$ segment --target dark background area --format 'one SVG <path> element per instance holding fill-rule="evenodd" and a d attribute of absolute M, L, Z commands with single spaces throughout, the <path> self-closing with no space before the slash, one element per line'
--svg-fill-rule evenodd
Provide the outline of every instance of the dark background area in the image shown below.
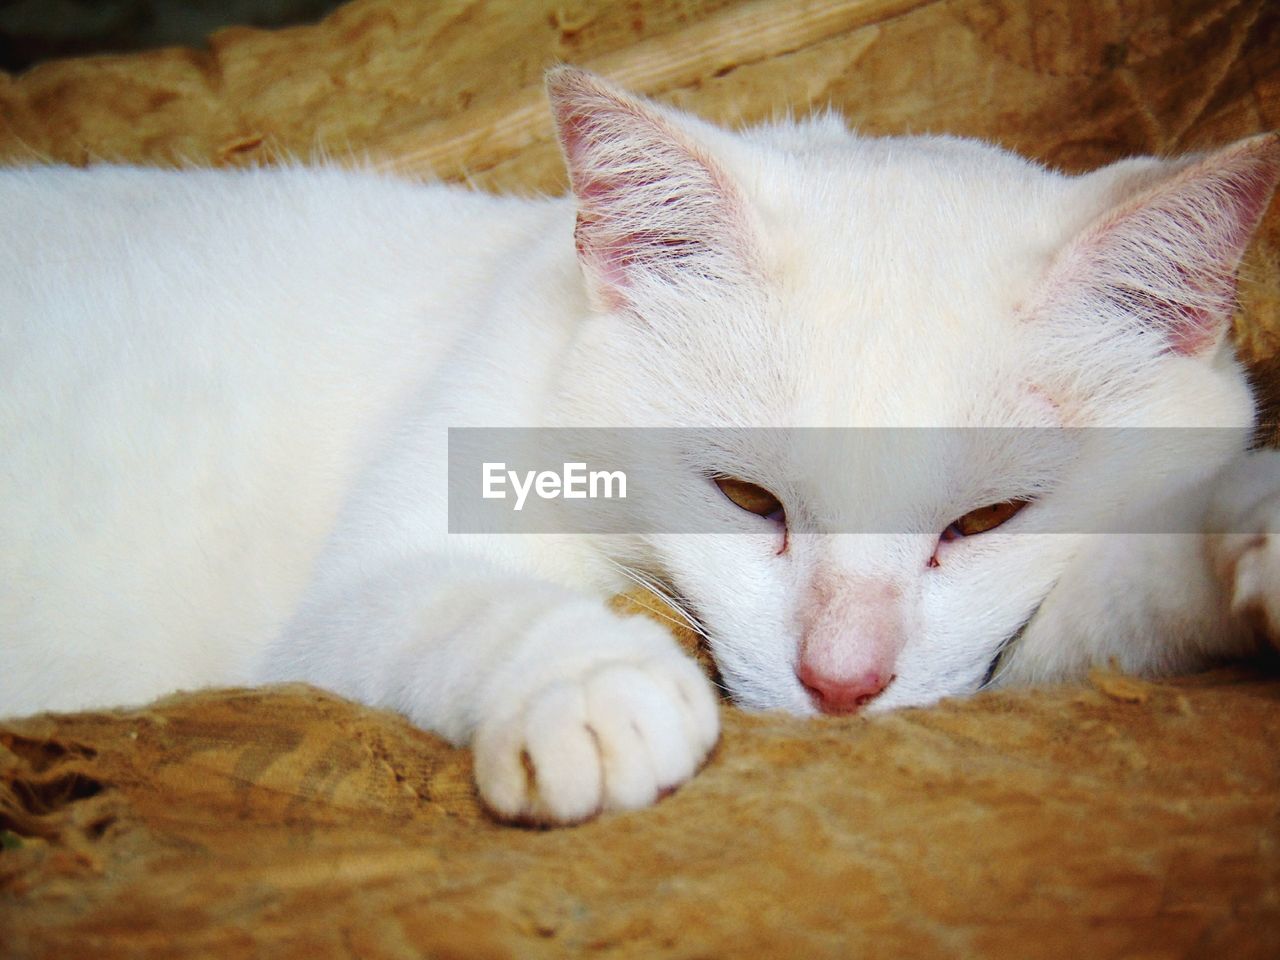
<path fill-rule="evenodd" d="M 219 28 L 236 24 L 271 28 L 314 21 L 341 4 L 342 0 L 0 0 L 0 70 L 16 73 L 46 59 L 102 53 L 120 53 L 169 45 L 202 46 L 206 35 Z"/>

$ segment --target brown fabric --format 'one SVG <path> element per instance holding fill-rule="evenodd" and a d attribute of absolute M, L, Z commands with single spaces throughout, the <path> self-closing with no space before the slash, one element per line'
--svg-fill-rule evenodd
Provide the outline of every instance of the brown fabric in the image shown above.
<path fill-rule="evenodd" d="M 705 771 L 654 809 L 555 832 L 499 827 L 480 813 L 470 783 L 469 757 L 393 717 L 304 688 L 181 695 L 144 710 L 0 723 L 0 953 L 6 957 L 560 957 L 1269 957 L 1280 937 L 1280 685 L 1272 668 L 1151 684 L 1100 674 L 1091 687 L 1001 694 L 888 716 L 811 722 L 725 710 L 725 738 Z M 0 77 L 0 158 L 240 163 L 318 152 L 505 189 L 557 189 L 562 180 L 539 92 L 542 68 L 558 58 L 593 67 L 631 87 L 730 123 L 830 102 L 871 133 L 931 130 L 986 136 L 1071 170 L 1129 153 L 1196 149 L 1276 126 L 1280 111 L 1280 8 L 1263 0 L 1110 3 L 1061 0 L 838 0 L 823 4 L 665 0 L 610 4 L 357 1 L 317 27 L 274 32 L 222 31 L 204 52 L 179 51 L 48 64 L 18 78 Z M 1275 206 L 1244 270 L 1241 343 L 1267 389 L 1280 396 L 1280 217 Z"/>
<path fill-rule="evenodd" d="M 398 719 L 304 687 L 182 695 L 142 711 L 14 721 L 0 735 L 0 818 L 23 845 L 0 854 L 0 924 L 7 957 L 487 957 L 1011 957 L 1274 957 L 1280 931 L 1276 818 L 1280 786 L 1280 683 L 1234 672 L 1167 685 L 1101 677 L 1096 688 L 995 695 L 882 717 L 802 721 L 725 711 L 725 738 L 703 774 L 651 810 L 610 817 L 577 828 L 539 832 L 499 826 L 482 816 L 470 787 L 468 756 Z"/>

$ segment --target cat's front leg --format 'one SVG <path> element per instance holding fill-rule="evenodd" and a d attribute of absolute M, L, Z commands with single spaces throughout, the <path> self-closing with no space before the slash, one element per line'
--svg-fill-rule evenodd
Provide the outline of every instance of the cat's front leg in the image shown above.
<path fill-rule="evenodd" d="M 1227 471 L 1217 491 L 1209 515 L 1210 534 L 1208 544 L 1211 562 L 1233 617 L 1256 629 L 1276 647 L 1280 649 L 1280 451 L 1262 450 L 1245 455 Z"/>
<path fill-rule="evenodd" d="M 419 725 L 474 748 L 475 777 L 482 800 L 497 816 L 514 821 L 557 824 L 583 821 L 603 811 L 644 807 L 694 774 L 719 736 L 718 704 L 707 679 L 662 626 L 644 618 L 616 615 L 602 600 L 533 579 L 482 572 L 453 560 L 446 565 L 424 556 L 313 595 L 274 649 L 265 679 L 311 681 L 369 704 L 399 710 Z"/>

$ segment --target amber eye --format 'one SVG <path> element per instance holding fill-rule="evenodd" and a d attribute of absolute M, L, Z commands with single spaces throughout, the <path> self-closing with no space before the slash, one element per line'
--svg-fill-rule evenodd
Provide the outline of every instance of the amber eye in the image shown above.
<path fill-rule="evenodd" d="M 739 508 L 769 519 L 780 520 L 784 518 L 784 509 L 779 499 L 765 488 L 736 478 L 724 476 L 714 476 L 714 481 L 724 495 Z"/>
<path fill-rule="evenodd" d="M 996 528 L 1008 521 L 1032 501 L 1026 499 L 1014 499 L 983 507 L 970 512 L 961 517 L 948 526 L 942 535 L 942 540 L 952 540 L 984 533 Z"/>

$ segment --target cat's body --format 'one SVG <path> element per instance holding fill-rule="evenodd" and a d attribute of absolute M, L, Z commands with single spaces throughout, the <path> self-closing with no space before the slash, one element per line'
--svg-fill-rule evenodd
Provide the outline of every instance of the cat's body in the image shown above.
<path fill-rule="evenodd" d="M 605 806 L 637 806 L 690 775 L 717 736 L 710 688 L 659 626 L 605 609 L 634 567 L 674 586 L 699 614 L 730 692 L 744 705 L 803 713 L 920 703 L 978 688 L 1004 642 L 1022 630 L 1000 673 L 1010 680 L 1063 678 L 1113 656 L 1130 669 L 1167 673 L 1249 650 L 1251 620 L 1280 594 L 1280 470 L 1268 454 L 1243 454 L 1254 414 L 1247 384 L 1223 337 L 1235 262 L 1267 199 L 1280 162 L 1274 142 L 1253 140 L 1221 155 L 1222 175 L 1137 160 L 1076 181 L 978 144 L 944 139 L 858 141 L 831 120 L 733 135 L 631 101 L 584 75 L 565 70 L 551 85 L 578 201 L 500 198 L 331 170 L 157 172 L 110 168 L 0 171 L 0 431 L 7 461 L 0 475 L 0 714 L 130 703 L 191 686 L 305 679 L 408 716 L 475 749 L 483 796 L 501 814 L 573 821 Z M 726 535 L 449 535 L 446 498 L 449 426 L 1023 427 L 1220 427 L 1185 463 L 1153 459 L 1101 498 L 1079 477 L 1045 477 L 990 450 L 962 465 L 847 461 L 817 489 L 789 488 L 785 468 L 744 450 L 709 451 L 671 486 L 683 507 L 724 519 Z M 1016 534 L 1016 525 L 1099 498 L 1115 514 L 1205 516 L 1230 535 Z M 1169 206 L 1181 260 L 1176 269 L 1148 271 L 1128 325 L 1116 322 L 1113 265 Z M 985 504 L 1043 494 L 1004 531 L 938 539 L 951 521 Z M 778 494 L 788 522 L 724 499 L 710 475 L 737 474 Z M 835 535 L 898 511 L 891 533 Z M 1212 195 L 1222 217 L 1184 214 Z M 1146 313 L 1154 303 L 1174 315 L 1158 330 Z M 1193 304 L 1171 288 L 1195 277 Z"/>
<path fill-rule="evenodd" d="M 7 367 L 4 413 L 9 464 L 5 502 L 23 509 L 5 512 L 3 576 L 23 628 L 6 637 L 6 654 L 30 659 L 5 674 L 4 704 L 20 710 L 152 697 L 175 686 L 249 682 L 268 638 L 292 615 L 341 509 L 369 462 L 383 452 L 410 406 L 435 401 L 442 424 L 500 419 L 502 405 L 531 409 L 529 370 L 550 367 L 570 334 L 573 316 L 544 308 L 528 325 L 507 321 L 500 336 L 485 329 L 492 305 L 455 280 L 469 272 L 486 291 L 498 290 L 535 265 L 529 237 L 572 230 L 571 205 L 510 200 L 333 171 L 161 172 L 105 167 L 5 172 L 5 250 L 18 253 L 13 278 L 33 281 L 26 289 L 5 285 L 6 354 L 25 360 Z M 491 384 L 470 375 L 461 412 L 443 379 L 464 374 L 467 357 L 498 372 Z M 416 496 L 427 510 L 443 504 L 442 462 L 432 461 Z M 56 672 L 36 669 L 70 638 L 78 639 Z M 120 658 L 119 651 L 154 643 L 146 658 Z M 129 233 L 111 216 L 130 210 Z M 569 259 L 559 286 L 570 292 Z M 537 298 L 528 295 L 519 306 L 534 312 Z M 194 243 L 173 243 L 175 234 L 189 232 Z M 30 563 L 40 555 L 51 558 L 47 570 Z M 139 305 L 139 289 L 160 301 Z"/>

